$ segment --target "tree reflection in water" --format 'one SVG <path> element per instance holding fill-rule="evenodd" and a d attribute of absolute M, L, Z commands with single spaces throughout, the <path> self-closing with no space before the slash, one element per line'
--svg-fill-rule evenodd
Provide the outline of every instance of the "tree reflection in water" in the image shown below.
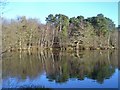
<path fill-rule="evenodd" d="M 56 83 L 60 83 L 67 82 L 70 78 L 74 78 L 80 80 L 84 80 L 85 78 L 86 77 L 97 81 L 97 82 L 102 84 L 103 83 L 105 79 L 109 79 L 115 71 L 115 70 L 117 67 L 118 62 L 117 51 L 83 51 L 71 53 L 64 52 L 60 52 L 58 49 L 58 51 L 48 52 L 49 51 L 45 51 L 39 52 L 41 51 L 27 52 L 10 52 L 3 55 L 3 59 L 2 63 L 3 69 L 3 79 L 7 78 L 8 77 L 19 77 L 23 80 L 24 80 L 28 77 L 31 77 L 29 78 L 33 79 L 39 75 L 44 73 L 44 72 L 46 73 L 46 77 L 50 82 L 55 81 Z"/>

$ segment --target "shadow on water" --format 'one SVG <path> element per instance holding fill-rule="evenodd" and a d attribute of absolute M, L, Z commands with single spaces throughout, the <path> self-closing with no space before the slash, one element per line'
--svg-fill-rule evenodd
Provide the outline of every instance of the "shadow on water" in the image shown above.
<path fill-rule="evenodd" d="M 70 78 L 71 79 L 76 79 L 79 81 L 84 81 L 85 78 L 88 78 L 96 81 L 96 82 L 101 84 L 104 83 L 104 80 L 109 79 L 114 73 L 116 68 L 119 68 L 117 67 L 118 63 L 118 56 L 116 51 L 85 51 L 70 53 L 62 52 L 58 50 L 53 50 L 55 51 L 46 51 L 36 52 L 38 51 L 30 52 L 13 52 L 7 53 L 3 55 L 3 60 L 2 64 L 3 68 L 3 82 L 9 78 L 16 77 L 23 81 L 29 78 L 33 81 L 36 77 L 44 75 L 49 82 L 61 83 L 68 82 Z"/>

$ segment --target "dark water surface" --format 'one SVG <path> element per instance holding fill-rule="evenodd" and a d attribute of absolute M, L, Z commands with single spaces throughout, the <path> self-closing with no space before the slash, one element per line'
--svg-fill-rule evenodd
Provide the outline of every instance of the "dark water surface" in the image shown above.
<path fill-rule="evenodd" d="M 42 88 L 40 87 L 49 88 L 118 88 L 118 52 L 116 51 L 86 51 L 70 53 L 56 51 L 52 52 L 42 51 L 44 52 L 33 51 L 31 52 L 10 52 L 6 53 L 3 55 L 2 68 L 2 88 Z"/>

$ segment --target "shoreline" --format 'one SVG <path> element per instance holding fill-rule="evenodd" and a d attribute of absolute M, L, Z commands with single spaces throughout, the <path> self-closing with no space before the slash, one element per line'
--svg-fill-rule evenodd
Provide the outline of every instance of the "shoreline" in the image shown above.
<path fill-rule="evenodd" d="M 112 47 L 107 48 L 103 47 L 99 47 L 95 48 L 91 47 L 88 48 L 84 47 L 78 49 L 75 47 L 71 47 L 63 48 L 65 47 L 61 48 L 56 48 L 46 47 L 42 47 L 44 48 L 33 46 L 35 47 L 28 48 L 30 49 L 26 48 L 20 48 L 22 49 L 18 48 L 11 48 L 4 50 L 3 49 L 1 54 L 8 52 L 21 51 L 31 51 L 29 52 L 34 51 L 45 51 L 43 50 L 52 51 L 65 51 L 69 52 L 78 51 L 84 51 L 88 50 L 89 51 L 102 50 L 118 50 L 118 48 Z"/>

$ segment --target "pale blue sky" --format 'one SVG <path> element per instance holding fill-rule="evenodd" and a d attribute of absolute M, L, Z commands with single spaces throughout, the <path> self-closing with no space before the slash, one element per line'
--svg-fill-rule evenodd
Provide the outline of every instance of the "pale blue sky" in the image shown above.
<path fill-rule="evenodd" d="M 39 20 L 43 23 L 45 23 L 45 17 L 46 17 L 50 14 L 60 14 L 58 13 L 64 14 L 70 17 L 72 17 L 80 15 L 84 16 L 85 18 L 95 16 L 100 13 L 105 14 L 103 15 L 110 18 L 116 23 L 114 24 L 118 25 L 118 3 L 116 2 L 10 2 L 6 7 L 6 12 L 4 13 L 4 17 L 9 18 L 16 18 L 18 16 L 24 16 L 22 15 L 29 17 L 41 19 Z"/>

